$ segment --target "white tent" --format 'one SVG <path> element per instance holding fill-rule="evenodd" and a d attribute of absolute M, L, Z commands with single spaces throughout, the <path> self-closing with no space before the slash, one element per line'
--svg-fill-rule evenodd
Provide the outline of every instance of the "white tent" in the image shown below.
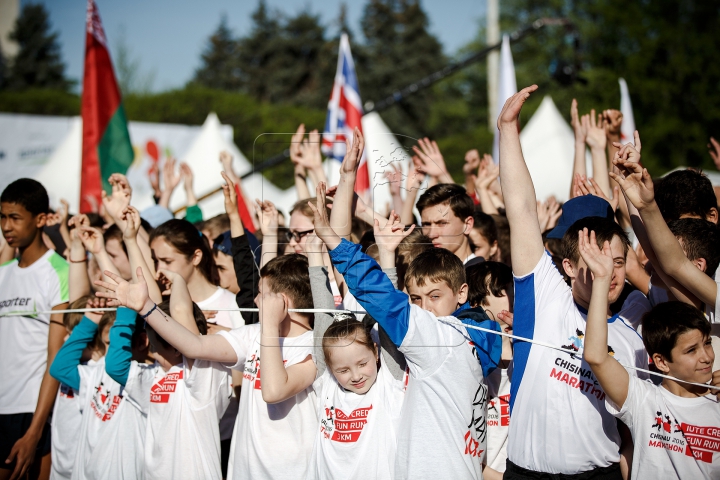
<path fill-rule="evenodd" d="M 223 134 L 221 125 L 217 116 L 212 112 L 208 116 L 195 140 L 181 159 L 191 167 L 194 173 L 194 191 L 198 197 L 215 190 L 224 183 L 220 173 L 223 167 L 219 161 L 219 155 L 221 151 L 228 150 L 234 158 L 233 169 L 237 175 L 242 175 L 251 170 L 252 166 L 248 160 L 232 141 Z M 256 198 L 271 200 L 281 210 L 287 213 L 297 198 L 294 187 L 290 189 L 283 191 L 271 183 L 258 173 L 254 173 L 249 177 L 242 180 L 242 186 L 246 197 L 252 200 Z M 224 212 L 224 199 L 222 193 L 217 193 L 199 203 L 205 219 Z M 175 209 L 186 205 L 186 199 L 184 190 L 178 187 L 171 198 L 170 209 Z"/>
<path fill-rule="evenodd" d="M 535 113 L 522 130 L 520 136 L 523 154 L 534 184 L 537 200 L 543 200 L 552 195 L 560 201 L 567 201 L 572 180 L 574 149 L 574 133 L 554 104 L 550 96 L 545 96 Z M 588 173 L 593 172 L 588 165 Z"/>

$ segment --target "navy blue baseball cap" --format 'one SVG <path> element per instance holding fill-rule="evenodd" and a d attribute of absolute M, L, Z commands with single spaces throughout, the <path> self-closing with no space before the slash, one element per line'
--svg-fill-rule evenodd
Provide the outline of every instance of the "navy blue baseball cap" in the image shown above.
<path fill-rule="evenodd" d="M 588 194 L 571 199 L 564 203 L 562 207 L 562 213 L 559 219 L 557 226 L 548 233 L 547 238 L 562 239 L 565 233 L 572 224 L 581 219 L 588 217 L 602 217 L 610 220 L 614 220 L 614 212 L 610 204 L 605 200 L 597 196 Z"/>
<path fill-rule="evenodd" d="M 221 252 L 232 257 L 232 249 L 231 232 L 229 230 L 224 232 L 213 240 L 213 249 Z M 259 265 L 261 251 L 259 242 L 254 234 L 245 229 L 245 234 L 254 257 L 256 265 Z"/>

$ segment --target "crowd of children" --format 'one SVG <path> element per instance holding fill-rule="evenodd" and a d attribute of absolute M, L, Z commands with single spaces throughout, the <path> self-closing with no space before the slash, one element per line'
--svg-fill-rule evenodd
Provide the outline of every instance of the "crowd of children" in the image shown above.
<path fill-rule="evenodd" d="M 255 204 L 252 230 L 244 225 L 237 205 L 246 205 L 227 154 L 223 154 L 225 214 L 203 222 L 197 205 L 176 220 L 163 202 L 179 182 L 172 162 L 163 170 L 166 191 L 157 188 L 158 205 L 142 213 L 132 206 L 132 190 L 124 175 L 113 174 L 99 214 L 69 216 L 67 205 L 51 214 L 46 187 L 31 179 L 16 180 L 0 194 L 2 232 L 0 276 L 0 480 L 26 478 L 81 479 L 336 479 L 384 478 L 537 479 L 720 478 L 720 374 L 713 345 L 720 331 L 718 201 L 710 181 L 700 171 L 682 170 L 655 181 L 641 165 L 641 136 L 624 145 L 617 142 L 622 116 L 615 110 L 581 118 L 573 102 L 576 154 L 570 200 L 538 202 L 518 137 L 518 116 L 536 85 L 511 96 L 499 115 L 500 155 L 497 164 L 473 150 L 466 155 L 465 186 L 453 183 L 436 143 L 420 139 L 402 198 L 400 175 L 388 174 L 395 209 L 380 214 L 353 191 L 365 143 L 359 130 L 348 140 L 337 187 L 329 188 L 319 163 L 319 136 L 300 127 L 291 148 L 300 198 L 286 219 L 267 198 Z M 593 149 L 593 173 L 585 172 L 585 142 Z M 307 175 L 316 183 L 312 199 Z"/>

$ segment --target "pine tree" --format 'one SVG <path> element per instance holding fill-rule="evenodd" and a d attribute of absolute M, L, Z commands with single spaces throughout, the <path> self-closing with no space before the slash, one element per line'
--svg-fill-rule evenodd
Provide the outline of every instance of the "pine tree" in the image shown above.
<path fill-rule="evenodd" d="M 243 85 L 246 92 L 261 100 L 270 101 L 272 97 L 278 60 L 278 54 L 282 49 L 281 26 L 278 20 L 280 13 L 274 12 L 270 13 L 264 0 L 259 0 L 257 9 L 252 14 L 253 27 L 249 36 L 242 38 L 239 42 L 239 53 L 238 58 L 243 74 Z"/>
<path fill-rule="evenodd" d="M 232 32 L 227 23 L 227 17 L 223 15 L 216 31 L 212 34 L 202 55 L 202 64 L 195 74 L 194 82 L 208 87 L 232 91 L 241 89 L 244 84 L 244 80 L 239 62 L 238 42 L 233 36 Z"/>
<path fill-rule="evenodd" d="M 50 88 L 68 91 L 72 83 L 65 76 L 65 67 L 62 61 L 57 33 L 51 33 L 48 13 L 42 4 L 27 4 L 23 8 L 10 35 L 11 39 L 18 43 L 19 50 L 16 56 L 11 60 L 6 83 L 6 88 L 19 90 L 33 87 Z"/>

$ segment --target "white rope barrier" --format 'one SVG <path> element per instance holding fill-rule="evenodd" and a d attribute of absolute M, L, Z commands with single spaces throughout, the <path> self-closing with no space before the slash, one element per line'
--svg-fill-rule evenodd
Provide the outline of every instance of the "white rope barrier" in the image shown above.
<path fill-rule="evenodd" d="M 568 354 L 579 356 L 578 352 L 540 341 L 464 323 L 459 321 L 453 321 L 446 317 L 437 319 L 445 324 L 468 328 L 493 334 L 508 337 L 515 340 L 529 343 L 556 350 Z M 115 311 L 118 309 L 111 306 L 111 308 L 94 308 L 41 311 L 24 311 L 6 312 L 0 313 L 0 318 L 10 316 L 30 316 L 73 313 L 100 312 Z M 671 376 L 618 362 L 625 368 L 675 381 L 684 384 L 707 388 L 714 390 L 720 390 L 720 387 L 685 381 Z M 302 313 L 317 313 L 336 314 L 341 313 L 368 314 L 364 311 L 325 309 L 288 309 L 289 312 Z M 259 308 L 235 308 L 213 309 L 202 309 L 200 310 L 213 312 L 224 311 L 259 312 Z"/>

